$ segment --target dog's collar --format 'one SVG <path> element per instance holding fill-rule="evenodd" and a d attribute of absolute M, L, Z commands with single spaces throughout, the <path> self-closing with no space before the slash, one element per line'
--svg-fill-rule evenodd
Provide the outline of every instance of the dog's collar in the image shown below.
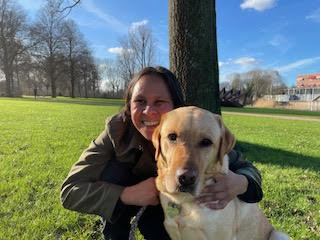
<path fill-rule="evenodd" d="M 181 211 L 181 205 L 175 203 L 170 201 L 169 203 L 168 201 L 168 205 L 165 211 L 166 211 L 166 215 L 170 217 L 171 218 L 173 218 L 179 215 Z"/>

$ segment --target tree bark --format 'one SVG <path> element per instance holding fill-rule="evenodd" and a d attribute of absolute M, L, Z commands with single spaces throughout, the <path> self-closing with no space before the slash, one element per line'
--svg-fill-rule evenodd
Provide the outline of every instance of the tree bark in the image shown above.
<path fill-rule="evenodd" d="M 216 23 L 215 0 L 203 0 L 199 1 L 189 0 L 169 0 L 169 32 L 170 52 L 169 56 L 170 60 L 170 69 L 174 72 L 181 83 L 184 92 L 185 100 L 187 105 L 195 105 L 206 109 L 215 113 L 221 114 L 219 94 L 219 77 L 216 34 Z"/>
<path fill-rule="evenodd" d="M 9 97 L 13 97 L 13 76 L 10 71 L 4 71 L 6 82 L 6 96 Z"/>

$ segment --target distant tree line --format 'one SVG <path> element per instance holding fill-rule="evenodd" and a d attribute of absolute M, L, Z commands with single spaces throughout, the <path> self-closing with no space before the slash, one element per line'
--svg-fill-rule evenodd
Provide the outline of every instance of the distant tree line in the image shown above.
<path fill-rule="evenodd" d="M 66 18 L 65 13 L 61 10 L 63 1 L 58 1 L 48 0 L 42 8 L 38 12 L 36 20 L 32 23 L 27 22 L 27 19 L 23 9 L 12 0 L 0 0 L 0 68 L 3 74 L 5 82 L 0 87 L 4 85 L 4 91 L 1 91 L 2 94 L 10 97 L 25 94 L 32 94 L 35 88 L 44 95 L 50 95 L 55 98 L 57 95 L 82 96 L 96 95 L 99 90 L 99 74 L 87 42 L 85 40 L 74 21 Z"/>
<path fill-rule="evenodd" d="M 36 88 L 39 94 L 54 97 L 59 95 L 66 96 L 96 97 L 100 96 L 121 97 L 124 89 L 135 73 L 143 67 L 154 64 L 156 45 L 150 29 L 143 25 L 130 29 L 128 33 L 119 40 L 121 50 L 116 60 L 107 59 L 98 61 L 94 58 L 87 42 L 74 21 L 67 18 L 68 11 L 73 5 L 65 7 L 66 0 L 46 0 L 44 5 L 39 11 L 34 22 L 29 23 L 23 9 L 13 0 L 0 0 L 0 95 L 9 97 L 33 94 Z M 106 91 L 101 90 L 102 78 L 106 79 Z M 76 3 L 80 1 L 72 1 Z"/>
<path fill-rule="evenodd" d="M 274 70 L 266 70 L 256 69 L 248 72 L 242 73 L 235 73 L 228 75 L 226 81 L 220 83 L 220 89 L 224 88 L 227 90 L 240 90 L 242 94 L 246 97 L 246 103 L 250 104 L 256 100 L 256 99 L 260 98 L 265 95 L 270 95 L 279 94 L 283 93 L 283 90 L 287 88 L 287 87 L 278 71 Z"/>

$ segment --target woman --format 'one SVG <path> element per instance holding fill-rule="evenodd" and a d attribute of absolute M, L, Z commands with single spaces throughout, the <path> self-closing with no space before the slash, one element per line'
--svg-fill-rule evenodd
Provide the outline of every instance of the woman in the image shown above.
<path fill-rule="evenodd" d="M 104 220 L 104 239 L 128 239 L 131 217 L 135 215 L 140 206 L 148 206 L 146 210 L 141 217 L 138 224 L 141 233 L 147 239 L 169 239 L 163 225 L 164 216 L 159 201 L 158 192 L 155 186 L 156 168 L 156 163 L 154 159 L 154 148 L 151 142 L 151 137 L 163 114 L 173 109 L 184 105 L 181 87 L 173 73 L 162 67 L 148 67 L 141 70 L 130 83 L 126 93 L 124 110 L 110 118 L 107 122 L 105 130 L 90 145 L 83 153 L 74 165 L 62 186 L 61 195 L 61 202 L 65 208 L 77 211 L 100 215 Z M 259 202 L 262 196 L 260 172 L 249 162 L 244 160 L 239 152 L 233 151 L 230 154 L 229 175 L 219 175 L 215 176 L 216 183 L 207 187 L 204 191 L 205 195 L 198 198 L 196 202 L 207 203 L 207 206 L 213 209 L 223 209 L 231 199 L 238 197 L 245 202 Z M 217 200 L 216 204 L 208 203 Z"/>

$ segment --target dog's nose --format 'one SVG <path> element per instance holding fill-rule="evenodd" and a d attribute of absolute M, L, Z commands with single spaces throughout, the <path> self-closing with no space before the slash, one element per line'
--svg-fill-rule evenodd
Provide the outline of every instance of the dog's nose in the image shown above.
<path fill-rule="evenodd" d="M 178 181 L 181 186 L 186 187 L 193 185 L 195 183 L 197 174 L 196 170 L 191 168 L 182 168 L 177 171 L 177 175 Z"/>

